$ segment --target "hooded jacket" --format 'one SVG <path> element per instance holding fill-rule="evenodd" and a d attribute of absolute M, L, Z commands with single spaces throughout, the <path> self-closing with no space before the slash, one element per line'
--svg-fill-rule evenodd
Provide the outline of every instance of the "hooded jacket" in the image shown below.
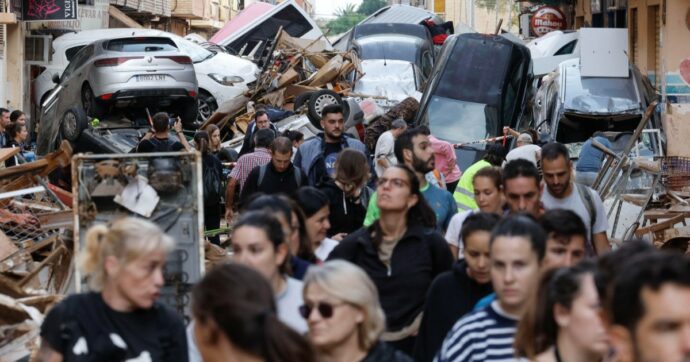
<path fill-rule="evenodd" d="M 324 132 L 319 134 L 303 143 L 298 149 L 293 162 L 294 166 L 300 168 L 307 177 L 308 184 L 311 186 L 317 186 L 328 179 L 324 157 L 326 146 Z M 366 156 L 368 155 L 367 149 L 363 143 L 343 133 L 340 139 L 340 149 L 350 148 L 360 152 Z"/>
<path fill-rule="evenodd" d="M 454 263 L 452 270 L 439 275 L 431 285 L 427 298 L 422 321 L 415 345 L 414 356 L 416 362 L 431 362 L 440 348 L 447 334 L 461 317 L 472 311 L 475 305 L 480 299 L 493 292 L 491 282 L 482 284 L 467 276 L 467 264 L 463 259 Z"/>
<path fill-rule="evenodd" d="M 362 228 L 346 237 L 329 255 L 329 260 L 338 259 L 346 260 L 362 268 L 372 280 L 376 286 L 379 293 L 380 301 L 386 317 L 387 331 L 398 331 L 410 325 L 423 310 L 428 290 L 434 278 L 441 273 L 451 269 L 452 263 L 452 256 L 445 240 L 435 230 L 417 225 L 408 225 L 408 229 L 394 247 L 388 268 L 381 260 L 373 243 L 370 228 Z"/>
<path fill-rule="evenodd" d="M 358 198 L 351 198 L 346 196 L 344 191 L 336 185 L 335 180 L 330 179 L 320 186 L 320 189 L 326 194 L 329 199 L 329 220 L 331 227 L 329 228 L 327 236 L 332 236 L 341 233 L 351 233 L 357 230 L 362 226 L 367 210 L 367 206 L 373 193 L 371 188 L 364 186 Z"/>

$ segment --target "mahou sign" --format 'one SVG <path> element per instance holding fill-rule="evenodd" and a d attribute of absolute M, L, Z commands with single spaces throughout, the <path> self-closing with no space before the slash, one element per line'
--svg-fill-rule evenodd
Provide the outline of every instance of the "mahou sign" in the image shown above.
<path fill-rule="evenodd" d="M 538 37 L 555 30 L 565 30 L 567 26 L 565 15 L 560 9 L 549 6 L 542 6 L 533 13 L 531 20 L 531 29 Z"/>

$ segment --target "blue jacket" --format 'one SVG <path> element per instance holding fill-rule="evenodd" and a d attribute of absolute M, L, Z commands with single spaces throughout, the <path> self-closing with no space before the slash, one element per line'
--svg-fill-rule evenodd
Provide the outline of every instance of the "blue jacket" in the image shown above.
<path fill-rule="evenodd" d="M 300 168 L 307 177 L 308 184 L 311 186 L 316 186 L 320 184 L 324 178 L 328 178 L 324 157 L 324 153 L 326 144 L 324 140 L 324 133 L 319 134 L 303 143 L 298 149 L 293 162 L 294 166 Z M 361 142 L 344 134 L 341 138 L 341 149 L 350 148 L 362 152 L 366 157 L 368 154 L 365 145 Z"/>

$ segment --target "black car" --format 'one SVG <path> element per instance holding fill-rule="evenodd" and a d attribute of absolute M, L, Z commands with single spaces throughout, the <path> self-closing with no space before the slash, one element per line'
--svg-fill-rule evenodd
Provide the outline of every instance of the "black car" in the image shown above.
<path fill-rule="evenodd" d="M 528 104 L 532 94 L 533 84 L 532 61 L 528 48 L 502 36 L 469 33 L 451 36 L 447 39 L 438 58 L 422 98 L 420 107 L 416 119 L 416 124 L 428 126 L 435 137 L 453 143 L 469 143 L 501 135 L 504 125 L 518 130 L 530 126 L 531 120 Z M 463 170 L 483 156 L 485 144 L 478 143 L 459 147 L 456 151 L 458 165 Z"/>

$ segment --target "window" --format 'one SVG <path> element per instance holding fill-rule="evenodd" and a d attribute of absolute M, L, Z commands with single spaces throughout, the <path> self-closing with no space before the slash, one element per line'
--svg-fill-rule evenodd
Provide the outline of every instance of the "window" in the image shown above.
<path fill-rule="evenodd" d="M 128 52 L 145 52 L 168 51 L 176 51 L 177 47 L 171 39 L 167 38 L 141 37 L 141 38 L 134 37 L 136 38 L 130 38 L 114 39 L 107 42 L 105 46 L 106 49 L 111 51 Z"/>
<path fill-rule="evenodd" d="M 27 64 L 35 64 L 42 65 L 48 63 L 52 60 L 52 54 L 51 50 L 52 46 L 52 36 L 29 36 L 25 37 L 24 51 Z"/>
<path fill-rule="evenodd" d="M 577 40 L 573 40 L 562 47 L 554 54 L 556 56 L 561 55 L 572 54 L 574 50 L 577 43 Z"/>
<path fill-rule="evenodd" d="M 72 61 L 70 62 L 60 78 L 60 83 L 64 83 L 71 75 L 74 71 L 82 66 L 90 59 L 94 52 L 94 45 L 92 44 L 85 47 L 75 54 Z"/>
<path fill-rule="evenodd" d="M 80 50 L 84 47 L 84 45 L 80 45 L 68 49 L 65 51 L 65 55 L 68 62 L 71 62 L 74 57 L 78 52 Z"/>

